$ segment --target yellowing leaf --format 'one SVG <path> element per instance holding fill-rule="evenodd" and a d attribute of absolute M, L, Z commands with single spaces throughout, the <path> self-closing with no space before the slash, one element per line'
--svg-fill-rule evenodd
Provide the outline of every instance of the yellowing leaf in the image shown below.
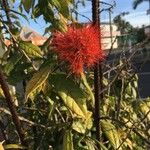
<path fill-rule="evenodd" d="M 4 94 L 2 89 L 0 85 L 0 97 L 4 97 Z"/>
<path fill-rule="evenodd" d="M 70 130 L 66 131 L 65 132 L 63 138 L 63 150 L 74 150 L 73 145 L 73 141 L 72 134 Z"/>
<path fill-rule="evenodd" d="M 16 90 L 14 86 L 10 85 L 9 86 L 9 91 L 12 97 L 13 97 L 14 103 L 17 107 L 18 105 L 18 101 L 16 95 Z M 5 98 L 5 96 L 1 87 L 1 84 L 0 86 L 0 97 Z"/>
<path fill-rule="evenodd" d="M 87 112 L 87 113 L 84 119 L 77 119 L 73 122 L 72 127 L 74 130 L 80 133 L 84 134 L 87 130 L 87 129 L 91 129 L 91 128 L 93 124 L 91 116 L 93 114 L 91 112 Z"/>
<path fill-rule="evenodd" d="M 67 78 L 66 75 L 62 74 L 54 74 L 50 76 L 49 81 L 50 85 L 52 85 L 54 90 L 55 90 L 62 99 L 65 105 L 73 112 L 80 117 L 85 117 L 87 113 L 86 100 L 85 96 L 83 92 L 75 82 L 71 78 Z"/>
<path fill-rule="evenodd" d="M 41 90 L 41 86 L 43 86 L 43 85 L 47 79 L 49 75 L 50 71 L 50 68 L 48 67 L 43 67 L 45 68 L 41 68 L 38 72 L 36 72 L 28 83 L 26 89 L 26 91 L 25 96 L 27 100 L 29 96 L 30 98 L 30 94 L 31 96 L 37 89 Z"/>
<path fill-rule="evenodd" d="M 19 144 L 8 144 L 3 147 L 6 149 L 26 149 L 28 148 Z M 1 149 L 0 148 L 0 150 L 1 150 Z"/>
<path fill-rule="evenodd" d="M 65 93 L 63 92 L 58 92 L 58 93 L 67 107 L 72 111 L 81 117 L 85 118 L 85 116 L 83 112 L 75 101 L 75 100 Z"/>
<path fill-rule="evenodd" d="M 101 126 L 103 131 L 110 143 L 114 149 L 117 149 L 120 145 L 121 142 L 120 141 L 119 134 L 116 128 L 110 121 L 102 120 L 101 122 Z M 119 148 L 119 150 L 122 150 L 122 148 Z"/>
<path fill-rule="evenodd" d="M 150 122 L 150 109 L 147 104 L 148 103 L 146 103 L 143 101 L 141 101 L 140 105 L 139 103 L 140 109 L 140 111 L 145 115 L 146 115 L 147 118 Z M 149 112 L 149 113 L 148 114 L 148 112 Z"/>
<path fill-rule="evenodd" d="M 4 149 L 3 145 L 2 145 L 4 141 L 2 142 L 0 142 L 0 150 L 4 150 Z"/>

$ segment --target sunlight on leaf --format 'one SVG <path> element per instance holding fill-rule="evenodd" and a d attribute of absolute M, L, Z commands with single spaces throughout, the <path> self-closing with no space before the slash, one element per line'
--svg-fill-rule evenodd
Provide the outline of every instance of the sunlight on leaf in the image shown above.
<path fill-rule="evenodd" d="M 3 143 L 5 142 L 3 141 L 1 142 L 0 143 L 0 150 L 4 150 Z"/>
<path fill-rule="evenodd" d="M 84 117 L 84 119 L 87 113 L 86 100 L 86 98 L 84 93 L 79 87 L 79 85 L 74 82 L 71 78 L 66 78 L 68 77 L 64 74 L 54 74 L 49 77 L 49 81 L 50 85 L 52 85 L 54 90 L 55 90 L 62 99 L 65 105 L 73 112 L 81 117 Z"/>
<path fill-rule="evenodd" d="M 20 41 L 19 44 L 19 48 L 24 51 L 27 55 L 28 57 L 35 58 L 43 58 L 43 54 L 41 50 L 38 46 L 35 45 L 30 42 Z"/>
<path fill-rule="evenodd" d="M 19 144 L 8 144 L 3 147 L 6 149 L 26 149 L 28 148 Z M 0 150 L 1 150 L 1 149 L 0 148 Z"/>
<path fill-rule="evenodd" d="M 121 142 L 120 141 L 119 135 L 117 130 L 115 126 L 109 121 L 102 120 L 101 123 L 102 129 L 104 133 L 114 149 L 117 149 L 120 145 Z M 121 148 L 119 149 L 121 150 Z"/>
<path fill-rule="evenodd" d="M 30 96 L 31 94 L 32 96 L 33 92 L 34 92 L 38 89 L 40 88 L 40 91 L 41 89 L 40 87 L 45 83 L 49 75 L 50 71 L 50 67 L 43 67 L 45 68 L 41 68 L 38 72 L 35 73 L 28 83 L 26 87 L 26 94 L 25 92 L 26 101 Z"/>

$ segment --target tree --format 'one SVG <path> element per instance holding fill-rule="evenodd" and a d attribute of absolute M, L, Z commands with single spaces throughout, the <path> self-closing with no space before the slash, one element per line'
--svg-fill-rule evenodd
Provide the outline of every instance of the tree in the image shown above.
<path fill-rule="evenodd" d="M 133 3 L 133 9 L 136 9 L 138 5 L 139 5 L 144 2 L 149 2 L 150 5 L 150 0 L 134 0 Z"/>
<path fill-rule="evenodd" d="M 146 38 L 146 36 L 144 30 L 144 26 L 143 26 L 140 28 L 135 29 L 136 33 L 135 33 L 137 38 L 137 40 L 136 38 L 137 43 L 144 41 Z"/>
<path fill-rule="evenodd" d="M 129 14 L 129 12 L 124 12 L 116 16 L 113 20 L 116 25 L 117 25 L 118 29 L 119 32 L 120 30 L 121 34 L 126 34 L 124 33 L 132 32 L 130 31 L 134 28 L 133 27 L 129 22 L 122 18 L 124 17 L 124 16 Z"/>

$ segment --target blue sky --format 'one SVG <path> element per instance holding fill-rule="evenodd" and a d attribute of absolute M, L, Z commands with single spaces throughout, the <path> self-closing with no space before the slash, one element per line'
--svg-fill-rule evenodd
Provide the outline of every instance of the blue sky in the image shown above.
<path fill-rule="evenodd" d="M 112 18 L 121 13 L 122 12 L 129 12 L 129 15 L 126 15 L 124 18 L 128 21 L 134 26 L 148 25 L 150 24 L 150 18 L 147 14 L 146 16 L 146 10 L 148 10 L 149 4 L 148 6 L 148 2 L 144 2 L 140 5 L 138 6 L 136 10 L 133 10 L 132 5 L 133 0 L 116 0 L 116 5 L 114 9 L 112 11 Z M 29 26 L 38 32 L 42 34 L 44 33 L 45 26 L 46 26 L 44 21 L 41 16 L 37 21 L 37 23 L 30 19 L 29 23 L 24 20 L 22 21 L 23 25 L 25 25 Z M 87 0 L 85 0 L 86 2 L 86 6 L 84 7 L 80 5 L 79 6 L 78 12 L 83 15 L 91 19 L 91 2 Z M 108 22 L 108 11 L 107 13 L 106 11 L 101 14 L 101 21 L 104 22 Z M 87 22 L 88 20 L 86 18 L 82 17 L 79 14 L 79 21 L 83 22 Z M 104 2 L 113 3 L 113 0 L 103 0 Z M 106 8 L 106 6 L 102 5 L 101 6 L 102 8 Z"/>
<path fill-rule="evenodd" d="M 113 14 L 112 12 L 112 17 L 114 17 L 122 12 L 129 12 L 129 15 L 125 16 L 124 18 L 128 21 L 133 25 L 136 26 L 140 26 L 144 24 L 148 25 L 149 23 L 150 25 L 150 21 L 148 15 L 146 15 L 146 11 L 148 8 L 148 2 L 144 2 L 140 5 L 138 6 L 136 10 L 133 10 L 132 5 L 133 0 L 116 0 L 116 7 L 113 9 L 112 10 Z M 91 18 L 91 2 L 87 2 L 85 8 L 80 6 L 79 8 L 79 12 L 82 14 L 83 14 L 88 17 Z M 108 11 L 107 13 L 106 11 L 101 14 L 101 21 L 103 22 L 107 22 L 108 20 Z M 109 2 L 107 3 L 113 4 L 113 0 L 103 0 L 105 2 Z M 86 21 L 88 20 L 82 17 L 80 17 L 80 21 Z M 102 8 L 106 8 L 106 6 L 105 5 L 101 5 Z"/>

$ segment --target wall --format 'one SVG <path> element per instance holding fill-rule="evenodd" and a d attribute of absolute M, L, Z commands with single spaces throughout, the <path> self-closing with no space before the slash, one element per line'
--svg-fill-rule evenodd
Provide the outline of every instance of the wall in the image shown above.
<path fill-rule="evenodd" d="M 146 27 L 145 28 L 145 33 L 150 39 L 150 26 Z"/>
<path fill-rule="evenodd" d="M 111 28 L 112 26 L 112 39 L 111 37 L 110 26 L 107 22 L 105 25 L 105 23 L 101 25 L 102 33 L 102 43 L 104 47 L 102 48 L 105 49 L 110 49 L 113 41 L 113 44 L 114 42 L 113 47 L 114 49 L 118 48 L 118 42 L 116 38 L 116 36 L 119 36 L 120 34 L 119 30 L 118 32 L 117 30 L 117 26 L 114 24 L 112 24 Z"/>

